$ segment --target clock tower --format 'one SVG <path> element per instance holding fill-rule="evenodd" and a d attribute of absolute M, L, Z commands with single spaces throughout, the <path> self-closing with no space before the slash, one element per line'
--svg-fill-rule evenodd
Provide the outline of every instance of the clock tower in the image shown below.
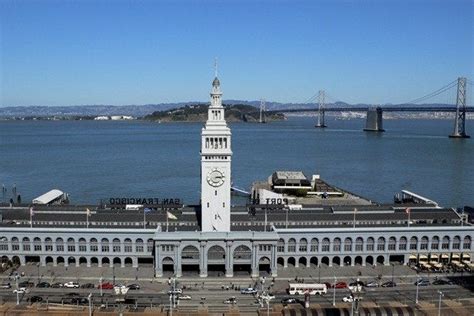
<path fill-rule="evenodd" d="M 216 72 L 216 76 L 212 83 L 211 99 L 211 103 L 208 109 L 208 118 L 202 130 L 201 155 L 201 230 L 205 232 L 215 231 L 224 232 L 230 232 L 231 182 L 231 132 L 225 120 L 224 113 L 224 109 L 222 105 L 222 93 L 220 89 L 220 83 Z"/>

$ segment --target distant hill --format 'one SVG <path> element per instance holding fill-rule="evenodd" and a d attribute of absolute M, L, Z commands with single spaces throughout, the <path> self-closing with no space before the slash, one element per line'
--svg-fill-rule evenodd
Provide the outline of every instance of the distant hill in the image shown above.
<path fill-rule="evenodd" d="M 178 102 L 176 103 L 146 104 L 147 105 L 123 105 L 119 106 L 109 105 L 82 105 L 60 106 L 28 106 L 0 107 L 0 117 L 6 118 L 37 117 L 72 117 L 76 116 L 87 117 L 103 116 L 122 115 L 127 115 L 140 118 L 156 112 L 169 110 L 197 104 L 209 104 L 201 102 Z M 304 109 L 317 108 L 316 103 L 283 103 L 266 101 L 266 110 L 297 109 Z M 224 104 L 247 105 L 259 108 L 261 101 L 231 100 L 224 100 Z M 326 104 L 327 107 L 338 106 L 350 107 L 373 106 L 369 104 L 356 104 L 352 105 L 339 101 L 338 102 Z M 445 104 L 422 104 L 416 106 L 424 106 L 428 107 L 435 106 L 453 106 Z"/>
<path fill-rule="evenodd" d="M 167 122 L 203 122 L 207 120 L 208 112 L 208 104 L 201 104 L 194 104 L 168 110 L 154 112 L 151 114 L 144 117 L 145 120 Z M 226 120 L 230 122 L 242 121 L 249 122 L 254 122 L 259 120 L 259 109 L 253 106 L 245 104 L 232 104 L 228 105 L 224 104 Z M 267 121 L 281 120 L 285 119 L 284 114 L 272 114 L 265 117 Z"/>

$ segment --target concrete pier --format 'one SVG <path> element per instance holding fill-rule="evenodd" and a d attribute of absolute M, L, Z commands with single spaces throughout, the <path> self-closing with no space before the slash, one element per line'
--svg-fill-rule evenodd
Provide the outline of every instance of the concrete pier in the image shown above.
<path fill-rule="evenodd" d="M 378 107 L 376 108 L 371 108 L 367 111 L 366 126 L 363 131 L 378 132 L 384 132 L 383 125 L 383 112 L 382 108 Z"/>

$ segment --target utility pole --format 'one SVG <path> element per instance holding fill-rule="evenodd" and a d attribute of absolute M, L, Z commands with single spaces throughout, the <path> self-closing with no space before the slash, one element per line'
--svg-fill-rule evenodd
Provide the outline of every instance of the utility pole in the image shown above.
<path fill-rule="evenodd" d="M 465 128 L 466 110 L 466 105 L 467 87 L 466 82 L 467 82 L 465 77 L 459 77 L 458 79 L 457 88 L 456 109 L 454 129 L 453 134 L 449 135 L 450 138 L 470 138 L 470 136 L 466 134 Z"/>
<path fill-rule="evenodd" d="M 320 90 L 318 96 L 318 121 L 315 127 L 320 128 L 324 128 L 328 126 L 325 123 L 325 112 L 324 108 L 325 104 L 325 92 L 324 90 Z"/>

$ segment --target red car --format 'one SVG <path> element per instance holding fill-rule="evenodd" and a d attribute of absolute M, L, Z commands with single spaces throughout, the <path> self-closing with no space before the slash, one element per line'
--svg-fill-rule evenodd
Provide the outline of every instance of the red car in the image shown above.
<path fill-rule="evenodd" d="M 342 289 L 347 288 L 347 284 L 344 282 L 339 282 L 335 284 L 335 288 L 338 289 Z"/>
<path fill-rule="evenodd" d="M 98 289 L 113 289 L 114 287 L 112 283 L 106 282 L 105 283 L 101 283 L 103 284 L 98 285 Z"/>

